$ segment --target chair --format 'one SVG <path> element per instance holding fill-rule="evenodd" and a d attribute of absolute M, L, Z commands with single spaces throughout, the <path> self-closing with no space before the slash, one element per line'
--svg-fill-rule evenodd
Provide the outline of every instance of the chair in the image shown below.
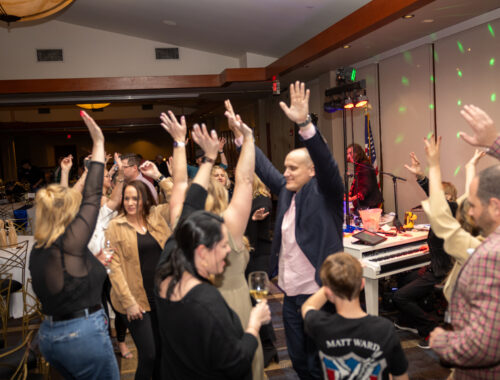
<path fill-rule="evenodd" d="M 19 271 L 21 275 L 20 280 L 24 289 L 26 284 L 26 278 L 25 274 L 26 270 L 26 262 L 28 247 L 28 241 L 26 240 L 20 242 L 17 244 L 5 246 L 0 248 L 0 273 L 12 273 L 14 278 L 19 277 L 14 275 L 14 272 Z"/>
<path fill-rule="evenodd" d="M 41 322 L 44 318 L 42 311 L 41 304 L 38 298 L 32 293 L 31 278 L 28 278 L 26 286 L 23 289 L 23 307 L 22 328 L 23 336 L 25 336 L 29 330 L 29 326 L 31 321 L 35 320 Z"/>
<path fill-rule="evenodd" d="M 0 310 L 1 330 L 3 342 L 5 347 L 7 344 L 7 329 L 9 314 L 10 297 L 12 285 L 12 273 L 2 273 L 0 276 Z"/>
<path fill-rule="evenodd" d="M 0 350 L 0 378 L 14 380 L 23 380 L 27 378 L 28 372 L 28 362 L 35 357 L 30 354 L 29 344 L 33 336 L 34 332 L 32 330 L 23 340 L 20 344 Z"/>
<path fill-rule="evenodd" d="M 27 217 L 26 218 L 16 219 L 11 219 L 13 222 L 14 227 L 18 235 L 33 235 L 32 230 L 32 225 L 31 218 Z"/>

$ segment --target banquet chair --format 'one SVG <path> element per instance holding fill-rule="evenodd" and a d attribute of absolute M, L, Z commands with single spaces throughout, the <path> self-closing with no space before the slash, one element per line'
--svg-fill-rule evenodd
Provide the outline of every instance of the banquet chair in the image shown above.
<path fill-rule="evenodd" d="M 28 374 L 29 367 L 36 368 L 36 358 L 30 349 L 29 345 L 33 337 L 34 331 L 31 331 L 18 345 L 0 350 L 0 378 L 4 379 L 17 380 L 26 379 Z"/>
<path fill-rule="evenodd" d="M 41 304 L 39 300 L 33 292 L 31 284 L 31 278 L 28 278 L 26 286 L 23 289 L 23 309 L 22 326 L 22 330 L 23 338 L 27 334 L 30 328 L 30 322 L 35 321 L 38 325 L 44 318 L 42 311 Z"/>
<path fill-rule="evenodd" d="M 1 330 L 3 345 L 6 346 L 7 344 L 7 331 L 9 315 L 10 296 L 11 292 L 12 282 L 12 273 L 0 273 L 0 310 Z"/>
<path fill-rule="evenodd" d="M 33 235 L 32 230 L 32 225 L 31 218 L 26 217 L 28 218 L 18 219 L 11 219 L 13 222 L 14 227 L 18 235 Z"/>
<path fill-rule="evenodd" d="M 0 248 L 0 273 L 9 273 L 13 274 L 18 271 L 21 274 L 20 279 L 21 284 L 25 289 L 26 281 L 26 262 L 28 250 L 28 241 L 27 240 L 19 242 L 18 244 L 5 246 Z M 18 277 L 13 275 L 13 278 Z"/>

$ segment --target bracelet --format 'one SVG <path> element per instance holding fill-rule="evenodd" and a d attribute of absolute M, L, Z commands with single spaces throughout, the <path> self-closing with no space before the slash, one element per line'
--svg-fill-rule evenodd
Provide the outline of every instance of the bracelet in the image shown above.
<path fill-rule="evenodd" d="M 125 182 L 124 181 L 124 179 L 117 179 L 116 182 L 121 183 Z"/>
<path fill-rule="evenodd" d="M 173 146 L 175 147 L 173 148 L 180 147 L 185 147 L 186 143 L 185 145 L 185 142 L 178 141 L 174 141 Z"/>
<path fill-rule="evenodd" d="M 158 183 L 160 183 L 164 178 L 165 180 L 165 177 L 162 173 L 155 181 Z"/>
<path fill-rule="evenodd" d="M 311 124 L 312 120 L 310 114 L 308 114 L 305 121 L 301 123 L 296 123 L 299 128 L 300 128 L 307 126 L 310 122 Z"/>
<path fill-rule="evenodd" d="M 221 154 L 224 154 L 224 151 L 220 151 L 217 153 Z"/>
<path fill-rule="evenodd" d="M 204 163 L 207 162 L 213 164 L 215 163 L 215 160 L 206 156 L 203 156 L 202 161 L 200 162 Z"/>

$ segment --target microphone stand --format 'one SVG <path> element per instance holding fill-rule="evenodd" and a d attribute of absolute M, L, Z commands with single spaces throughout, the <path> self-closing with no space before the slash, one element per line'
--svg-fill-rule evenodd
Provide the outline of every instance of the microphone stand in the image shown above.
<path fill-rule="evenodd" d="M 393 223 L 396 228 L 397 232 L 404 232 L 405 230 L 402 224 L 399 220 L 398 212 L 397 191 L 397 180 L 403 181 L 407 181 L 405 178 L 399 177 L 391 173 L 381 171 L 380 173 L 391 177 L 393 181 L 394 191 L 395 211 L 395 215 Z"/>
<path fill-rule="evenodd" d="M 349 204 L 349 179 L 347 163 L 347 127 L 346 112 L 345 108 L 342 108 L 343 127 L 344 147 L 344 183 L 345 189 L 344 200 L 346 232 L 353 232 L 355 228 L 350 225 L 351 221 L 351 218 Z"/>

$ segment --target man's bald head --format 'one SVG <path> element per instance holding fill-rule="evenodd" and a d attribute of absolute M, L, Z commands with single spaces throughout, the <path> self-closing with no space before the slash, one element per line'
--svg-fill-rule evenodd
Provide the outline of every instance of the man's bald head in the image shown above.
<path fill-rule="evenodd" d="M 304 185 L 310 181 L 315 174 L 314 165 L 310 156 L 306 148 L 301 148 L 290 151 L 285 159 L 285 170 L 284 174 L 286 181 L 286 188 L 291 191 L 298 192 Z"/>

